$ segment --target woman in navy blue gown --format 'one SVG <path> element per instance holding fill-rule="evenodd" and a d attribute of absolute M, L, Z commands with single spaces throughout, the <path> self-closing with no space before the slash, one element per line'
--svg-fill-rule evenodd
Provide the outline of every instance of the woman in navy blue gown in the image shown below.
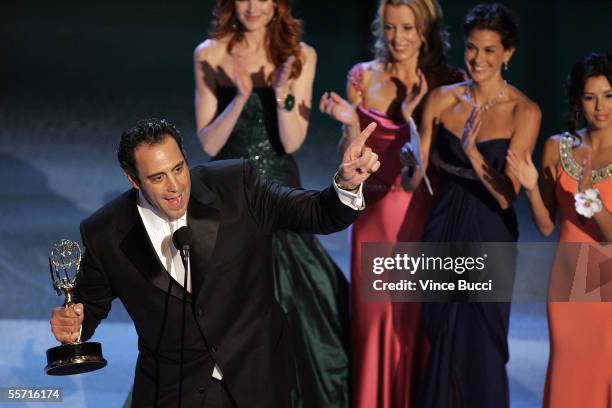
<path fill-rule="evenodd" d="M 443 87 L 433 91 L 426 102 L 421 127 L 423 167 L 405 166 L 403 182 L 405 189 L 416 189 L 428 162 L 439 168 L 440 176 L 433 209 L 425 228 L 423 242 L 515 242 L 518 238 L 518 227 L 512 205 L 521 185 L 506 167 L 505 159 L 508 148 L 518 152 L 532 151 L 538 134 L 541 115 L 538 106 L 503 79 L 502 71 L 506 70 L 518 43 L 518 28 L 515 17 L 501 3 L 475 6 L 468 14 L 464 24 L 465 46 L 465 63 L 470 77 L 468 81 Z M 505 367 L 508 357 L 507 337 L 510 307 L 509 303 L 446 302 L 424 304 L 422 315 L 432 347 L 423 388 L 419 392 L 417 407 L 452 407 L 509 407 L 508 382 Z M 513 266 L 497 263 L 489 256 L 495 267 L 503 268 L 507 284 L 512 282 Z M 410 163 L 411 153 L 403 150 L 404 162 Z"/>

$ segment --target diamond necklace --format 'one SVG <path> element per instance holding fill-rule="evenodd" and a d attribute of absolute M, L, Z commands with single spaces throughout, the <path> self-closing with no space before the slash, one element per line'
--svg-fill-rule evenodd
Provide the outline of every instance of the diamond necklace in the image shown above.
<path fill-rule="evenodd" d="M 473 81 L 469 81 L 468 86 L 467 84 L 465 95 L 468 103 L 474 107 L 479 109 L 482 114 L 486 112 L 497 104 L 506 95 L 507 85 L 507 81 L 503 80 L 503 85 L 500 91 L 492 98 L 485 103 L 478 107 L 475 100 L 473 88 Z"/>

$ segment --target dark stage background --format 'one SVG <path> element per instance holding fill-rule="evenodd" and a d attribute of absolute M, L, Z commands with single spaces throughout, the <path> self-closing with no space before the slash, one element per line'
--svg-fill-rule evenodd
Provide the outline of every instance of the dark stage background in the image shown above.
<path fill-rule="evenodd" d="M 78 239 L 78 222 L 105 202 L 129 187 L 116 162 L 115 149 L 121 131 L 143 117 L 164 117 L 175 123 L 183 132 L 191 165 L 209 160 L 196 143 L 193 104 L 192 51 L 206 37 L 213 1 L 106 1 L 95 5 L 90 2 L 29 0 L 0 6 L 0 84 L 0 174 L 3 181 L 0 195 L 0 322 L 47 322 L 50 308 L 62 302 L 50 289 L 47 261 L 50 244 L 63 237 Z M 539 146 L 548 135 L 564 130 L 565 100 L 562 83 L 573 62 L 591 50 L 610 50 L 612 1 L 506 1 L 519 17 L 522 38 L 506 78 L 539 104 L 544 114 Z M 334 90 L 344 94 L 346 73 L 354 63 L 370 58 L 371 37 L 368 29 L 377 7 L 374 1 L 349 1 L 295 0 L 294 14 L 305 21 L 304 41 L 315 47 L 319 56 L 313 102 L 316 107 L 323 91 Z M 327 184 L 339 160 L 335 151 L 340 128 L 329 118 L 313 110 L 307 141 L 297 155 L 305 187 L 320 188 Z M 517 304 L 512 314 L 525 319 L 513 331 L 526 353 L 538 349 L 537 358 L 546 359 L 539 351 L 546 345 L 546 327 L 542 304 Z M 462 18 L 475 1 L 441 1 L 452 42 L 450 62 L 463 68 Z M 43 346 L 36 340 L 21 341 L 24 347 L 16 352 L 40 359 L 37 371 L 44 365 L 44 348 L 54 345 L 45 323 L 42 333 L 30 334 L 44 339 Z M 345 233 L 323 238 L 325 245 L 344 271 L 348 272 L 348 247 Z M 513 388 L 513 396 L 522 395 L 515 406 L 532 406 L 540 400 L 537 390 L 543 379 L 524 380 Z M 27 383 L 30 357 L 20 362 L 0 364 L 0 388 L 4 377 Z M 544 240 L 533 230 L 524 200 L 518 200 L 522 241 Z M 117 302 L 109 320 L 124 323 L 130 319 Z M 0 360 L 14 352 L 11 340 L 0 340 Z M 529 350 L 532 339 L 541 345 Z M 97 406 L 94 400 L 88 400 L 86 405 Z"/>

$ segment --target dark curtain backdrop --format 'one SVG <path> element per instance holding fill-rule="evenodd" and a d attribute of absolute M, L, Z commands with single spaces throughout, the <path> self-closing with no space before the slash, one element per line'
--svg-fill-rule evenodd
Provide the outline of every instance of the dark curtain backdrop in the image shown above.
<path fill-rule="evenodd" d="M 3 116 L 2 142 L 38 143 L 44 140 L 96 143 L 100 148 L 113 149 L 119 131 L 138 118 L 150 116 L 164 116 L 178 123 L 190 145 L 192 161 L 206 160 L 196 145 L 192 101 L 193 93 L 192 52 L 196 44 L 205 39 L 214 1 L 107 1 L 94 5 L 89 2 L 65 1 L 53 2 L 28 0 L 4 6 L 1 31 L 3 47 L 2 78 L 6 81 L 1 97 Z M 567 0 L 512 0 L 505 3 L 518 15 L 521 27 L 521 41 L 507 73 L 508 80 L 541 105 L 543 113 L 542 137 L 564 129 L 565 100 L 562 87 L 564 77 L 574 61 L 590 50 L 610 50 L 612 0 L 573 1 Z M 305 40 L 316 48 L 319 57 L 315 88 L 315 101 L 327 89 L 344 92 L 346 71 L 356 62 L 370 58 L 370 23 L 377 8 L 375 1 L 335 0 L 295 0 L 293 13 L 305 22 Z M 465 13 L 475 2 L 442 0 L 446 25 L 451 34 L 450 62 L 463 68 L 462 21 Z M 315 111 L 304 153 L 308 157 L 335 145 L 338 129 L 328 120 Z"/>

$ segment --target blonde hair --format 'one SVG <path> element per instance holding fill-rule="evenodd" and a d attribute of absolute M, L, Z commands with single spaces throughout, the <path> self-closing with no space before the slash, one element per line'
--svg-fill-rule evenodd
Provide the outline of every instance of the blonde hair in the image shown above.
<path fill-rule="evenodd" d="M 380 0 L 378 11 L 376 17 L 372 23 L 371 27 L 374 40 L 373 51 L 376 59 L 385 64 L 391 62 L 391 57 L 388 48 L 384 33 L 383 22 L 384 8 L 389 5 L 394 6 L 404 5 L 410 8 L 415 16 L 416 27 L 417 31 L 422 38 L 423 44 L 419 53 L 419 68 L 428 72 L 438 71 L 440 69 L 446 69 L 446 54 L 449 47 L 448 34 L 443 25 L 443 16 L 441 8 L 439 4 L 436 0 Z"/>

